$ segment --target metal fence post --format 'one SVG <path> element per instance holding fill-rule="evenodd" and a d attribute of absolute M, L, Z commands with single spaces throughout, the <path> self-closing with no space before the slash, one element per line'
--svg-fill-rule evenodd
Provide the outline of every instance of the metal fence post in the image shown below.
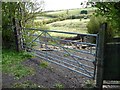
<path fill-rule="evenodd" d="M 97 67 L 96 76 L 96 87 L 100 90 L 102 90 L 103 80 L 103 67 L 104 53 L 105 39 L 105 32 L 107 25 L 107 23 L 103 23 L 105 24 L 102 24 L 100 28 L 99 32 L 98 36 L 99 34 L 98 39 L 98 43 L 97 52 L 97 56 L 96 60 L 97 58 L 97 64 L 96 62 Z"/>

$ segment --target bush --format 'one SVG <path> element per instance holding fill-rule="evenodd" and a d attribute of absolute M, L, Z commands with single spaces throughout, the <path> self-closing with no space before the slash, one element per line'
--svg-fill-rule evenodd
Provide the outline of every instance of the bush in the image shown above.
<path fill-rule="evenodd" d="M 88 33 L 93 34 L 94 34 L 98 33 L 99 27 L 100 29 L 100 24 L 101 24 L 106 21 L 100 16 L 98 17 L 92 16 L 90 19 L 90 20 L 87 25 Z"/>
<path fill-rule="evenodd" d="M 107 40 L 109 37 L 109 39 L 113 37 L 114 35 L 113 29 L 111 24 L 110 23 L 106 21 L 105 17 L 101 16 L 91 16 L 90 20 L 87 25 L 87 27 L 88 33 L 93 34 L 97 34 L 99 31 L 101 23 L 102 24 L 106 22 L 107 22 L 108 26 L 107 27 L 107 34 L 106 32 Z"/>
<path fill-rule="evenodd" d="M 3 26 L 2 31 L 2 48 L 4 48 L 11 49 L 9 48 L 15 49 L 16 45 L 15 42 L 15 38 L 13 30 L 11 27 L 7 27 L 6 25 L 5 29 Z"/>
<path fill-rule="evenodd" d="M 88 11 L 87 10 L 83 10 L 79 13 L 82 14 L 88 14 Z"/>

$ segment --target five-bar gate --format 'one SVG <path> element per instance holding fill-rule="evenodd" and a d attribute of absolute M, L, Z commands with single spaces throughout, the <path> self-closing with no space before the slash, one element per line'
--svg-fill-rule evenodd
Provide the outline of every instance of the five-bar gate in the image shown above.
<path fill-rule="evenodd" d="M 83 76 L 87 77 L 91 79 L 93 79 L 95 78 L 96 64 L 96 55 L 97 41 L 98 35 L 96 34 L 84 34 L 69 32 L 58 31 L 52 30 L 46 30 L 36 29 L 24 28 L 23 31 L 24 32 L 23 36 L 24 38 L 24 42 L 23 47 L 28 51 L 34 52 L 33 53 L 34 55 L 42 59 L 50 62 L 61 66 L 66 68 L 70 70 L 80 74 Z M 27 34 L 29 38 L 33 38 L 32 42 L 31 40 L 30 42 L 27 37 L 26 39 L 24 36 L 25 33 L 26 36 Z M 63 38 L 66 36 L 68 38 Z M 32 33 L 32 34 L 30 33 L 31 31 Z"/>

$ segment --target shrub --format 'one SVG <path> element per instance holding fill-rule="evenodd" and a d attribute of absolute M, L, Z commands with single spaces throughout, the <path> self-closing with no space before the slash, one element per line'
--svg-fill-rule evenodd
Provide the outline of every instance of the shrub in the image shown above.
<path fill-rule="evenodd" d="M 15 49 L 16 45 L 15 44 L 15 38 L 13 30 L 11 27 L 6 27 L 8 26 L 2 28 L 2 48 L 6 48 L 11 49 L 9 48 Z"/>
<path fill-rule="evenodd" d="M 88 14 L 88 11 L 87 10 L 83 10 L 79 13 L 82 14 Z"/>
<path fill-rule="evenodd" d="M 87 25 L 88 33 L 93 34 L 94 34 L 98 33 L 98 29 L 99 29 L 101 23 L 104 23 L 102 22 L 106 20 L 104 20 L 98 19 L 98 17 L 92 16 L 90 19 L 90 20 Z M 100 17 L 99 16 L 99 18 L 100 18 Z M 101 16 L 101 18 L 102 18 L 102 17 Z M 101 20 L 101 21 L 100 22 L 100 20 Z"/>
<path fill-rule="evenodd" d="M 111 24 L 110 23 L 106 21 L 106 18 L 102 16 L 91 16 L 90 20 L 87 25 L 87 27 L 88 33 L 93 34 L 97 34 L 99 31 L 101 23 L 102 24 L 106 22 L 107 22 L 108 25 L 107 28 L 106 33 L 107 31 L 106 35 L 108 40 L 109 39 L 112 38 L 114 35 L 113 29 Z"/>

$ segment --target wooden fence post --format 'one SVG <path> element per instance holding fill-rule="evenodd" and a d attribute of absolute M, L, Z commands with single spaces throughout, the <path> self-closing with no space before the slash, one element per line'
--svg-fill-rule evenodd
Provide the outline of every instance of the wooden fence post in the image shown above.
<path fill-rule="evenodd" d="M 18 42 L 18 38 L 16 26 L 16 21 L 14 17 L 13 19 L 14 31 L 15 41 L 15 45 L 17 53 L 19 51 Z"/>
<path fill-rule="evenodd" d="M 13 20 L 14 30 L 15 42 L 16 46 L 15 44 L 16 48 L 16 50 L 18 53 L 21 49 L 21 39 L 20 28 L 19 21 L 18 23 L 14 17 Z"/>
<path fill-rule="evenodd" d="M 104 54 L 105 40 L 105 34 L 107 26 L 107 23 L 105 23 L 101 25 L 98 36 L 98 41 L 97 54 L 97 59 L 96 57 L 97 61 L 97 64 L 96 62 L 97 67 L 96 76 L 96 87 L 100 90 L 102 90 L 103 80 L 103 66 Z"/>

